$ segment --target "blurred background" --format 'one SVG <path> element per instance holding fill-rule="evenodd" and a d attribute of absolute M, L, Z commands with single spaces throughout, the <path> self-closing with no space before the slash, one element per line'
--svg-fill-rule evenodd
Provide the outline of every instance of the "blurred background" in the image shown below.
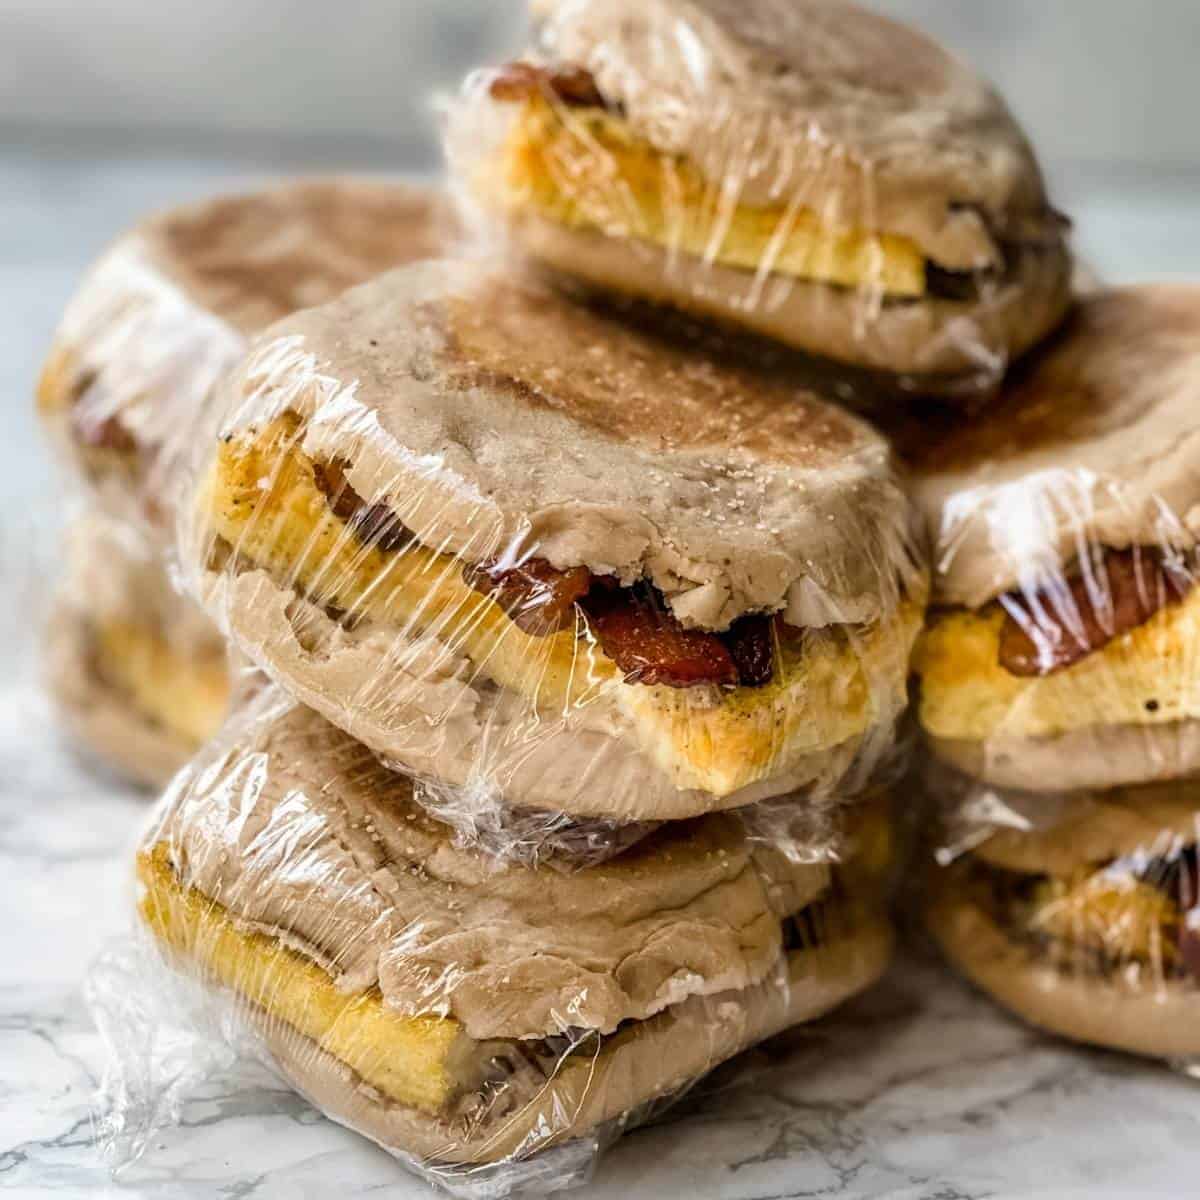
<path fill-rule="evenodd" d="M 212 0 L 196 5 L 160 0 L 0 0 L 0 313 L 10 352 L 0 356 L 0 384 L 12 398 L 13 437 L 33 441 L 29 390 L 58 313 L 83 269 L 106 242 L 147 208 L 284 171 L 347 168 L 423 173 L 437 168 L 437 135 L 432 95 L 452 89 L 470 66 L 495 60 L 521 44 L 524 4 L 517 0 L 346 0 L 332 5 L 300 0 Z M 867 0 L 881 11 L 914 22 L 970 58 L 1001 87 L 1042 153 L 1058 204 L 1076 219 L 1078 248 L 1103 276 L 1115 280 L 1200 275 L 1200 71 L 1199 0 L 1003 0 Z M 18 455 L 0 490 L 9 495 L 43 467 Z"/>

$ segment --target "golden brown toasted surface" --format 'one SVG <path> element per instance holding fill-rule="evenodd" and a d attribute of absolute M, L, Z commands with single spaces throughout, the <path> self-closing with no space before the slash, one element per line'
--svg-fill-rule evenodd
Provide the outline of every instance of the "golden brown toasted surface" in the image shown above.
<path fill-rule="evenodd" d="M 165 212 L 151 219 L 139 230 L 152 260 L 201 307 L 250 336 L 292 311 L 324 303 L 347 289 L 401 263 L 438 255 L 452 235 L 453 220 L 443 196 L 432 190 L 384 182 L 348 178 L 302 181 L 241 195 L 225 196 Z"/>
<path fill-rule="evenodd" d="M 954 269 L 974 269 L 995 260 L 999 239 L 1058 238 L 1059 221 L 1048 209 L 1042 179 L 1031 149 L 1000 97 L 980 76 L 929 38 L 866 9 L 833 0 L 627 0 L 596 5 L 565 0 L 543 4 L 537 45 L 546 58 L 590 70 L 599 93 L 663 153 L 686 154 L 720 194 L 754 204 L 807 198 L 837 224 L 910 235 L 935 259 Z"/>
<path fill-rule="evenodd" d="M 655 450 L 712 452 L 721 456 L 745 455 L 749 461 L 810 468 L 835 465 L 870 445 L 862 423 L 781 376 L 763 375 L 733 364 L 717 364 L 684 343 L 651 336 L 603 310 L 568 301 L 548 291 L 509 286 L 507 281 L 491 280 L 468 298 L 449 302 L 443 312 L 449 386 L 485 384 L 504 393 L 513 404 L 547 409 L 599 434 Z"/>
<path fill-rule="evenodd" d="M 936 420 L 901 431 L 900 445 L 913 470 L 913 494 L 938 545 L 935 593 L 942 603 L 975 606 L 1018 586 L 1035 589 L 1074 574 L 1080 546 L 1121 550 L 1135 546 L 1179 554 L 1194 548 L 1200 521 L 1200 287 L 1163 284 L 1098 291 L 1081 298 L 1063 330 L 1015 370 L 994 405 L 952 421 Z"/>
<path fill-rule="evenodd" d="M 1177 370 L 1191 366 L 1196 387 L 1200 389 L 1200 289 L 1176 285 L 1158 285 L 1098 291 L 1080 300 L 1065 323 L 1044 349 L 1017 366 L 996 403 L 947 425 L 940 436 L 911 444 L 909 459 L 917 472 L 967 471 L 1044 451 L 1065 452 L 1069 460 L 1082 445 L 1133 429 L 1152 415 L 1182 381 Z M 1138 445 L 1127 446 L 1131 459 L 1141 451 Z"/>
<path fill-rule="evenodd" d="M 217 410 L 216 388 L 246 350 L 246 340 L 288 312 L 323 302 L 389 268 L 443 251 L 456 233 L 446 200 L 436 189 L 337 177 L 287 183 L 244 194 L 218 197 L 156 214 L 118 239 L 93 267 L 66 309 L 38 385 L 38 407 L 56 444 L 110 508 L 166 533 L 183 469 L 197 439 L 208 435 Z"/>

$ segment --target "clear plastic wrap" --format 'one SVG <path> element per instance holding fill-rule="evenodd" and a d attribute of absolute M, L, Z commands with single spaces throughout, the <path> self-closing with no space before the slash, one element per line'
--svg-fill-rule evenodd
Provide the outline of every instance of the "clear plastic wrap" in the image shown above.
<path fill-rule="evenodd" d="M 436 261 L 399 270 L 273 327 L 230 381 L 227 420 L 204 456 L 180 532 L 181 553 L 193 592 L 248 658 L 297 698 L 419 780 L 441 818 L 461 827 L 506 828 L 518 809 L 621 824 L 679 819 L 790 794 L 846 797 L 892 750 L 927 584 L 919 537 L 885 443 L 865 424 L 785 379 L 726 362 L 563 298 L 537 282 L 490 263 Z"/>
<path fill-rule="evenodd" d="M 181 472 L 196 442 L 212 426 L 214 393 L 224 374 L 242 358 L 251 335 L 293 310 L 322 302 L 392 266 L 436 253 L 452 235 L 453 221 L 438 192 L 399 184 L 347 179 L 311 180 L 287 183 L 256 192 L 214 198 L 152 216 L 116 241 L 90 271 L 64 313 L 38 387 L 38 408 L 55 447 L 110 513 L 169 537 Z"/>
<path fill-rule="evenodd" d="M 1002 1004 L 1032 1023 L 1072 1039 L 1167 1059 L 1192 1072 L 1200 1065 L 1200 902 L 1197 847 L 1200 842 L 1200 783 L 1195 778 L 1095 791 L 1036 793 L 994 788 L 942 767 L 932 769 L 930 783 L 942 813 L 936 869 L 928 911 L 928 925 L 949 960 Z"/>
<path fill-rule="evenodd" d="M 1083 1040 L 1171 1058 L 1196 1055 L 1195 914 L 1196 773 L 1200 772 L 1197 555 L 1200 515 L 1200 288 L 1149 286 L 1090 293 L 1056 341 L 1017 372 L 994 407 L 927 440 L 914 459 L 916 499 L 940 535 L 935 557 L 934 605 L 917 654 L 918 717 L 931 755 L 930 788 L 944 817 L 931 925 L 948 955 L 988 991 L 1037 1024 Z"/>
<path fill-rule="evenodd" d="M 228 707 L 233 680 L 224 640 L 203 612 L 172 588 L 162 561 L 161 548 L 136 525 L 105 517 L 100 511 L 77 515 L 68 527 L 63 548 L 63 570 L 44 634 L 44 676 L 58 713 L 76 744 L 88 754 L 141 785 L 162 786 L 221 725 Z"/>
<path fill-rule="evenodd" d="M 1200 689 L 1196 544 L 1200 524 L 1200 288 L 1151 286 L 1098 292 L 1085 298 L 1056 342 L 1016 373 L 996 405 L 940 433 L 926 429 L 924 443 L 913 455 L 915 497 L 936 535 L 933 609 L 914 664 L 919 680 L 918 716 L 933 754 L 973 777 L 1001 787 L 1041 791 L 1107 787 L 1176 778 L 1200 771 Z"/>
<path fill-rule="evenodd" d="M 538 5 L 535 45 L 525 60 L 471 76 L 447 114 L 447 156 L 471 224 L 502 228 L 519 251 L 567 282 L 622 298 L 661 303 L 750 332 L 837 366 L 841 381 L 865 383 L 871 391 L 978 392 L 998 384 L 1009 362 L 1050 333 L 1068 308 L 1071 270 L 1064 220 L 1049 204 L 1036 158 L 1000 96 L 968 67 L 918 33 L 840 0 L 548 0 Z"/>
<path fill-rule="evenodd" d="M 175 779 L 142 840 L 137 859 L 140 943 L 104 960 L 88 986 L 93 1010 L 116 1056 L 108 1076 L 100 1133 L 115 1166 L 141 1150 L 204 1066 L 230 1063 L 210 1043 L 262 1057 L 328 1116 L 370 1137 L 428 1179 L 465 1196 L 501 1196 L 516 1190 L 551 1191 L 580 1181 L 606 1143 L 739 1051 L 787 1027 L 813 1019 L 870 985 L 887 966 L 892 939 L 875 884 L 877 862 L 857 875 L 825 864 L 802 864 L 746 839 L 736 818 L 718 814 L 662 827 L 605 863 L 567 872 L 502 861 L 463 846 L 413 802 L 411 780 L 384 769 L 367 748 L 269 688 Z"/>
<path fill-rule="evenodd" d="M 297 307 L 320 302 L 384 269 L 440 250 L 452 235 L 453 222 L 439 192 L 396 184 L 334 179 L 294 182 L 253 193 L 212 199 L 153 216 L 117 241 L 93 268 L 68 306 L 38 386 L 38 406 L 54 446 L 72 470 L 71 507 L 86 514 L 73 520 L 65 552 L 67 568 L 48 627 L 46 679 L 74 740 L 97 759 L 141 784 L 160 785 L 181 765 L 222 720 L 231 681 L 222 660 L 224 641 L 193 604 L 175 595 L 166 570 L 173 543 L 175 505 L 188 456 L 215 431 L 217 384 L 245 353 L 252 333 Z"/>

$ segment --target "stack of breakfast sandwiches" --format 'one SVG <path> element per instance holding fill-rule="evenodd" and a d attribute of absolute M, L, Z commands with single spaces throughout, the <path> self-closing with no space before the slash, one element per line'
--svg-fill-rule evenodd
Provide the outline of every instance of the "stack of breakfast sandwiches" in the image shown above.
<path fill-rule="evenodd" d="M 1073 297 L 1065 220 L 1049 205 L 1035 156 L 1001 99 L 973 71 L 919 34 L 839 0 L 534 0 L 529 53 L 469 78 L 444 122 L 452 192 L 349 180 L 298 182 L 162 213 L 125 235 L 94 268 L 67 311 L 38 392 L 46 424 L 82 495 L 48 647 L 49 682 L 77 744 L 130 777 L 167 786 L 137 852 L 140 924 L 158 970 L 194 981 L 316 1106 L 454 1191 L 555 1188 L 582 1177 L 601 1146 L 746 1047 L 829 1011 L 875 982 L 891 959 L 892 817 L 914 805 L 896 779 L 913 662 L 933 785 L 962 852 L 938 882 L 933 924 L 949 955 L 1003 1000 L 1051 1028 L 1166 1054 L 1188 1049 L 1182 1020 L 1157 1009 L 1122 1035 L 1125 1005 L 1149 1005 L 1151 976 L 1183 997 L 1190 944 L 1182 892 L 1197 885 L 1183 776 L 1200 767 L 1186 646 L 1200 476 L 1191 470 L 1194 295 L 1161 288 Z"/>

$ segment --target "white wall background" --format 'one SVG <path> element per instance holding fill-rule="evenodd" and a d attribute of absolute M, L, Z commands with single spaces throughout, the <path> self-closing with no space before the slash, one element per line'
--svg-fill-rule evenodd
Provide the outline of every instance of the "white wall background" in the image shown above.
<path fill-rule="evenodd" d="M 424 161 L 433 151 L 425 99 L 432 88 L 452 86 L 469 65 L 497 57 L 518 40 L 524 6 L 521 0 L 41 0 L 0 0 L 0 134 L 54 143 L 68 136 L 108 143 L 131 130 L 150 148 L 192 139 L 221 139 L 235 146 L 266 135 L 298 147 L 331 140 L 369 152 L 389 145 Z M 1143 165 L 1174 170 L 1200 166 L 1200 0 L 869 0 L 875 7 L 923 26 L 972 58 L 1003 88 L 1050 163 Z"/>

